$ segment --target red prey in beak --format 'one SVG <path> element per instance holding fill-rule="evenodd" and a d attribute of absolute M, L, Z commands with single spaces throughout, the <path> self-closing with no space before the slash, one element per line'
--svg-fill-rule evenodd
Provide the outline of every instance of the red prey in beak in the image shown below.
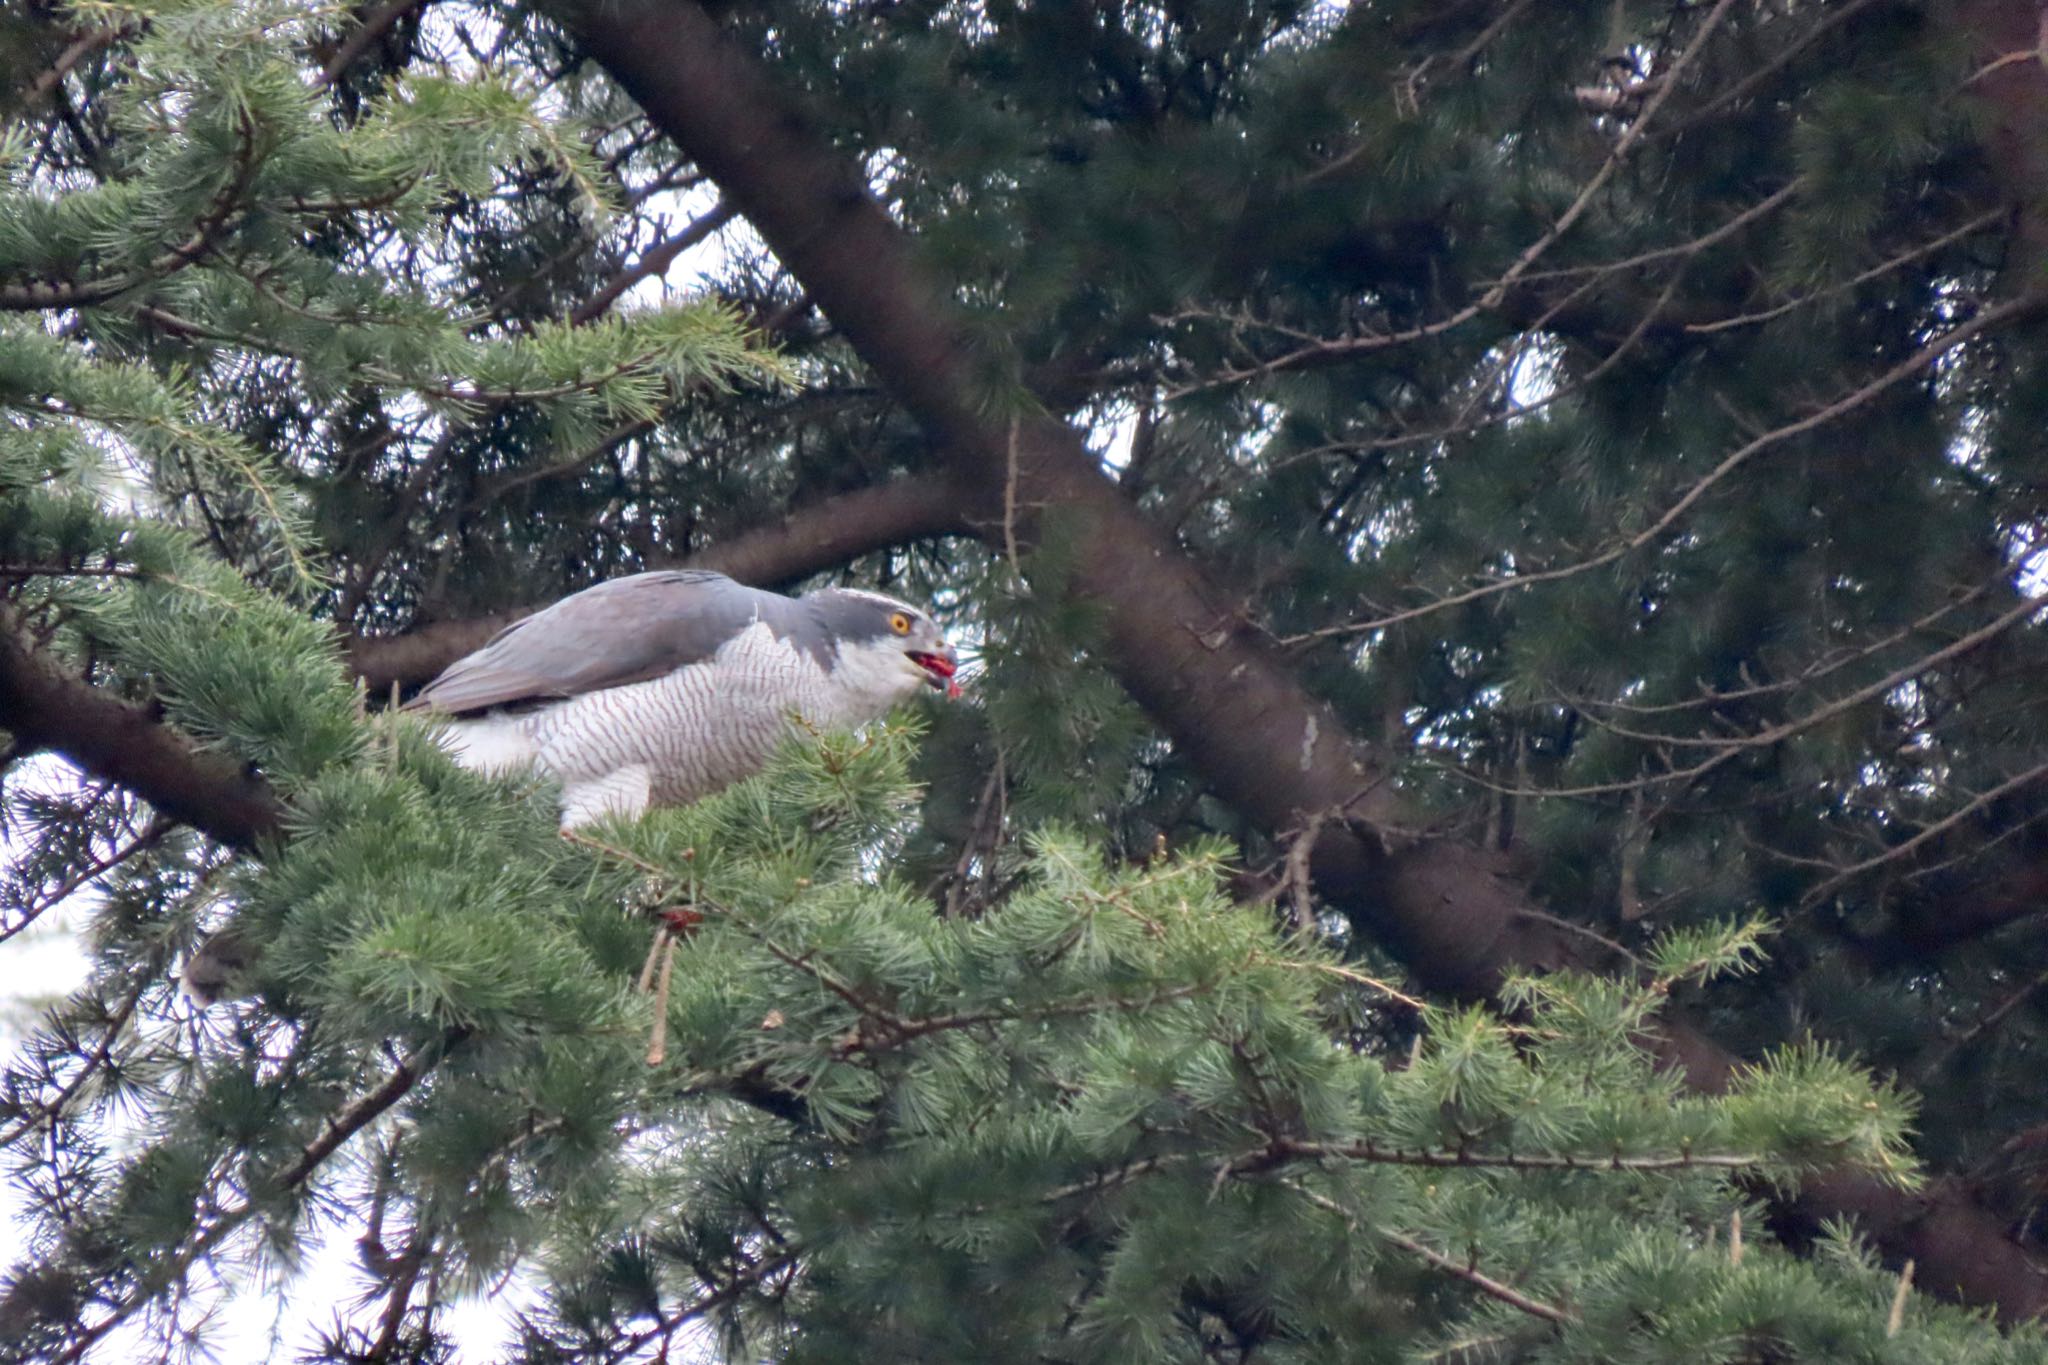
<path fill-rule="evenodd" d="M 957 668 L 957 657 L 950 647 L 942 653 L 912 652 L 909 656 L 911 660 L 926 672 L 930 686 L 943 692 L 948 699 L 956 699 L 962 695 L 962 690 L 954 678 Z"/>

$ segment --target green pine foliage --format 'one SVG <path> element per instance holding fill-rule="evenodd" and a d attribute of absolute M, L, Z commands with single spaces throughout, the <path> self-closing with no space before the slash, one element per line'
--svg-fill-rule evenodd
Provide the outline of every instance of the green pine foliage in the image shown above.
<path fill-rule="evenodd" d="M 536 980 L 559 942 L 612 988 L 575 1006 L 590 1012 L 574 1062 L 517 1087 L 527 1106 L 470 1105 L 454 1080 L 416 1104 L 418 1161 L 499 1162 L 556 1229 L 531 1248 L 557 1284 L 555 1316 L 526 1345 L 531 1359 L 570 1357 L 647 1331 L 668 1337 L 700 1296 L 738 1353 L 783 1341 L 792 1358 L 1199 1359 L 1208 1336 L 1258 1323 L 1303 1360 L 1354 1347 L 1364 1319 L 1390 1360 L 1467 1335 L 1497 1333 L 1538 1358 L 1599 1360 L 1668 1350 L 1644 1324 L 1666 1302 L 1717 1302 L 1676 1349 L 1737 1361 L 1766 1340 L 1823 1341 L 1860 1316 L 1818 1305 L 1869 1293 L 1874 1280 L 1762 1250 L 1731 1260 L 1717 1232 L 1752 1208 L 1739 1181 L 1785 1182 L 1814 1167 L 1864 1163 L 1910 1183 L 1904 1103 L 1823 1049 L 1768 1058 L 1723 1098 L 1685 1098 L 1631 1041 L 1672 986 L 1751 959 L 1756 926 L 1674 937 L 1639 984 L 1553 978 L 1516 987 L 1514 1023 L 1481 1010 L 1429 1011 L 1424 1045 L 1390 1059 L 1335 1045 L 1328 1022 L 1349 1008 L 1406 1008 L 1322 949 L 1221 896 L 1218 849 L 1112 871 L 1082 838 L 1050 831 L 1034 841 L 1022 890 L 979 919 L 947 919 L 872 867 L 885 862 L 915 807 L 905 778 L 915 727 L 800 743 L 769 773 L 704 803 L 595 836 L 596 873 L 575 912 L 557 885 L 555 923 L 524 924 L 500 881 L 494 910 Z M 485 1014 L 511 981 L 452 892 L 420 896 L 412 849 L 391 858 L 407 903 L 440 906 L 432 915 L 355 912 L 370 927 L 334 961 L 302 960 L 300 923 L 286 926 L 286 972 L 340 987 L 322 1014 L 342 1027 L 453 1026 L 476 1048 L 519 1017 L 519 1032 L 550 1030 L 547 1012 Z M 366 858 L 298 854 L 296 842 L 278 890 L 309 926 L 324 905 L 376 906 L 379 888 L 333 877 Z M 647 920 L 626 932 L 606 894 L 704 919 L 651 974 L 640 970 Z M 1934 1311 L 1926 1327 L 1888 1340 L 1879 1319 L 1861 1323 L 1871 1358 L 1925 1358 L 1942 1338 L 1983 1344 L 1959 1315 Z M 1472 1274 L 1551 1299 L 1557 1323 L 1502 1308 L 1464 1282 Z M 653 1025 L 634 974 L 666 980 L 666 1015 Z M 766 1094 L 800 1099 L 771 1117 L 737 1097 Z M 662 1029 L 662 1061 L 642 1060 L 651 1027 Z M 1438 1273 L 1424 1312 L 1406 1301 Z M 479 1002 L 470 1018 L 444 1012 L 455 999 Z"/>

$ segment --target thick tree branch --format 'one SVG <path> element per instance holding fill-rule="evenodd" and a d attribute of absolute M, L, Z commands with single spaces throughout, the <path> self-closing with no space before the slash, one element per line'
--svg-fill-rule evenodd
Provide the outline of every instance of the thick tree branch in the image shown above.
<path fill-rule="evenodd" d="M 145 707 L 105 691 L 68 672 L 32 643 L 14 610 L 0 602 L 0 723 L 27 749 L 55 752 L 92 776 L 114 782 L 146 800 L 158 810 L 227 844 L 248 848 L 279 831 L 282 810 L 268 786 L 225 753 L 205 748 L 159 721 Z"/>
<path fill-rule="evenodd" d="M 1071 430 L 1007 401 L 1002 377 L 977 361 L 951 300 L 919 268 L 902 233 L 869 195 L 854 166 L 817 137 L 703 10 L 682 0 L 590 0 L 558 6 L 576 37 L 743 212 L 898 401 L 917 419 L 970 494 L 984 534 L 995 543 L 1029 543 L 1053 516 L 1069 522 L 1083 551 L 1074 586 L 1107 609 L 1109 659 L 1130 691 L 1222 793 L 1267 829 L 1303 828 L 1321 818 L 1311 866 L 1319 889 L 1403 958 L 1436 990 L 1485 992 L 1508 966 L 1541 967 L 1573 958 L 1576 945 L 1532 915 L 1527 895 L 1483 851 L 1445 841 L 1393 846 L 1383 832 L 1399 825 L 1396 797 L 1370 756 L 1255 638 L 1236 605 L 1117 493 Z M 2048 1279 L 1982 1209 L 1960 1197 L 1914 1200 L 1869 1176 L 1845 1174 L 1809 1187 L 1813 1205 L 1859 1214 L 1889 1252 L 1916 1257 L 1926 1280 L 1972 1301 L 1994 1303 L 2007 1319 L 2037 1314 L 2048 1304 Z M 1734 1064 L 1726 1052 L 1682 1025 L 1669 1026 L 1666 1048 L 1698 1084 L 1712 1087 Z"/>

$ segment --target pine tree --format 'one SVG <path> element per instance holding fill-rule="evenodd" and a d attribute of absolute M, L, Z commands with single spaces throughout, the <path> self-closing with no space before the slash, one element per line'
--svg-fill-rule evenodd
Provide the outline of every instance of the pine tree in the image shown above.
<path fill-rule="evenodd" d="M 209 1312 L 235 1283 L 337 1299 L 317 1360 L 449 1359 L 449 1304 L 521 1278 L 518 1360 L 2039 1360 L 2041 1047 L 2039 572 L 2042 71 L 2031 5 L 1077 5 L 712 7 L 674 0 L 320 10 L 274 0 L 27 7 L 0 27 L 0 690 L 9 938 L 62 905 L 83 914 L 93 971 L 7 1066 L 0 1139 L 34 1219 L 0 1286 L 0 1342 L 24 1361 L 177 1357 L 207 1344 Z M 392 701 L 517 612 L 598 579 L 675 562 L 781 585 L 833 574 L 925 599 L 982 660 L 969 704 L 842 735 L 799 734 L 769 772 L 698 805 L 561 841 L 545 789 L 464 775 Z M 247 953 L 249 997 L 200 1010 L 172 982 L 196 942 L 223 931 Z M 354 1241 L 360 1285 L 305 1285 L 307 1247 Z M 715 235 L 706 287 L 655 299 L 653 281 Z"/>

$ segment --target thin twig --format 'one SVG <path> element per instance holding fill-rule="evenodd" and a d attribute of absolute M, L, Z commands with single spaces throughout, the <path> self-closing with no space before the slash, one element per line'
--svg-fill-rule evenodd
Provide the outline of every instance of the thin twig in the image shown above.
<path fill-rule="evenodd" d="M 191 266 L 211 252 L 218 237 L 234 218 L 242 195 L 254 173 L 256 159 L 253 146 L 245 144 L 239 149 L 235 173 L 198 220 L 191 235 L 137 268 L 112 275 L 70 280 L 36 280 L 0 286 L 0 311 L 43 311 L 100 304 L 143 284 L 156 281 Z"/>
<path fill-rule="evenodd" d="M 618 1349 L 608 1357 L 613 1360 L 623 1360 L 653 1340 L 673 1334 L 677 1328 L 739 1298 L 742 1294 L 778 1272 L 793 1267 L 801 1253 L 802 1248 L 791 1246 L 743 1270 L 727 1283 L 700 1296 L 671 1314 L 662 1314 L 654 1326 L 619 1343 Z"/>
<path fill-rule="evenodd" d="M 668 936 L 661 953 L 661 964 L 653 1000 L 654 1017 L 649 1048 L 646 1057 L 646 1064 L 651 1067 L 662 1065 L 666 1056 L 665 1044 L 671 977 L 678 946 L 674 936 Z"/>
<path fill-rule="evenodd" d="M 1898 1281 L 1887 1317 L 1886 1338 L 1896 1338 L 1902 1327 L 1906 1308 L 1910 1298 L 1916 1266 L 1914 1259 L 1908 1258 L 1905 1262 Z"/>
<path fill-rule="evenodd" d="M 1432 69 L 1452 69 L 1470 63 L 1534 1 L 1514 0 L 1464 47 L 1451 54 L 1426 58 L 1405 78 L 1397 99 L 1411 109 L 1418 108 L 1420 94 Z M 1368 141 L 1331 160 L 1302 178 L 1301 185 L 1312 185 L 1340 173 L 1378 149 L 1378 142 Z"/>
<path fill-rule="evenodd" d="M 22 917 L 15 923 L 0 930 L 0 943 L 4 943 L 36 922 L 41 915 L 54 908 L 87 883 L 109 872 L 158 841 L 172 826 L 172 822 L 158 815 L 130 841 L 106 856 L 77 871 L 53 888 L 39 892 L 24 904 Z"/>
<path fill-rule="evenodd" d="M 93 29 L 76 39 L 64 49 L 49 68 L 43 71 L 30 84 L 21 99 L 22 106 L 32 106 L 54 90 L 79 62 L 92 53 L 135 31 L 131 25 Z"/>
<path fill-rule="evenodd" d="M 1576 1314 L 1529 1296 L 1481 1272 L 1473 1265 L 1441 1254 L 1415 1239 L 1389 1229 L 1380 1228 L 1375 1231 L 1382 1239 L 1419 1257 L 1435 1268 L 1469 1284 L 1482 1293 L 1532 1316 L 1560 1325 L 1572 1324 L 1578 1320 Z M 1299 1192 L 1340 1212 L 1341 1207 L 1307 1191 Z"/>
<path fill-rule="evenodd" d="M 1419 1013 L 1426 1011 L 1428 1002 L 1402 991 L 1385 981 L 1338 964 L 1313 960 L 1295 961 L 1264 959 L 1286 967 L 1317 972 L 1339 978 L 1371 989 Z"/>
<path fill-rule="evenodd" d="M 0 1150 L 11 1146 L 24 1135 L 46 1123 L 54 1125 L 67 1105 L 82 1089 L 88 1080 L 100 1071 L 110 1059 L 116 1042 L 125 1030 L 149 984 L 146 977 L 133 986 L 107 1022 L 101 1038 L 76 1075 L 67 1082 L 49 1102 L 37 1105 L 0 1137 Z"/>
<path fill-rule="evenodd" d="M 573 325 L 584 325 L 598 318 L 629 290 L 645 279 L 664 273 L 677 257 L 719 231 L 737 215 L 737 208 L 722 200 L 710 210 L 675 234 L 644 251 L 634 265 L 614 277 L 570 313 L 567 320 Z"/>
<path fill-rule="evenodd" d="M 361 56 L 392 27 L 410 12 L 421 8 L 430 0 L 386 0 L 382 4 L 364 14 L 360 22 L 341 43 L 327 63 L 318 81 L 321 87 L 333 86 Z"/>
<path fill-rule="evenodd" d="M 1566 233 L 1591 206 L 1596 196 L 1616 173 L 1631 150 L 1640 141 L 1667 100 L 1681 84 L 1680 77 L 1697 58 L 1736 0 L 1718 0 L 1713 10 L 1706 15 L 1692 39 L 1667 71 L 1659 73 L 1663 83 L 1645 102 L 1641 112 L 1614 145 L 1602 165 L 1549 230 L 1522 252 L 1506 273 L 1487 290 L 1479 305 L 1489 310 L 1501 304 L 1510 288 Z"/>
<path fill-rule="evenodd" d="M 1583 266 L 1562 267 L 1552 270 L 1527 273 L 1522 278 L 1522 283 L 1571 278 L 1587 275 L 1609 275 L 1633 271 L 1643 266 L 1664 260 L 1693 256 L 1737 233 L 1744 227 L 1783 205 L 1805 187 L 1805 176 L 1797 176 L 1776 191 L 1699 237 L 1671 246 L 1650 250 L 1629 258 Z"/>
<path fill-rule="evenodd" d="M 1870 7 L 1876 0 L 1847 0 L 1843 3 L 1825 7 L 1821 17 L 1806 33 L 1779 48 L 1775 56 L 1677 122 L 1665 125 L 1651 135 L 1659 141 L 1681 136 L 1738 101 L 1800 55 L 1818 39 L 1859 12 Z"/>
<path fill-rule="evenodd" d="M 1923 829 L 1910 838 L 1872 857 L 1846 867 L 1807 893 L 1803 899 L 1806 904 L 1816 903 L 1854 878 L 1879 866 L 1903 857 L 1951 829 L 2005 796 L 2048 777 L 2048 762 L 2027 770 L 1984 792 L 1953 812 Z"/>
<path fill-rule="evenodd" d="M 299 1158 L 277 1175 L 274 1182 L 282 1189 L 295 1189 L 351 1137 L 393 1107 L 455 1046 L 468 1036 L 467 1028 L 451 1028 L 438 1038 L 425 1042 L 401 1060 L 384 1081 L 330 1118 L 320 1134 L 302 1150 Z"/>
<path fill-rule="evenodd" d="M 671 875 L 668 870 L 639 857 L 628 851 L 606 843 L 573 829 L 563 829 L 559 836 L 567 842 L 588 848 L 601 854 L 630 864 L 646 874 L 667 881 Z"/>
<path fill-rule="evenodd" d="M 1559 1325 L 1570 1325 L 1578 1320 L 1576 1314 L 1532 1297 L 1478 1270 L 1475 1264 L 1450 1257 L 1434 1250 L 1415 1238 L 1388 1228 L 1371 1228 L 1373 1235 L 1420 1258 L 1435 1268 L 1469 1284 L 1484 1294 L 1528 1314 Z M 1334 1214 L 1356 1231 L 1360 1226 L 1355 1216 L 1336 1201 L 1292 1181 L 1280 1181 L 1282 1185 L 1318 1207 Z"/>
<path fill-rule="evenodd" d="M 644 995 L 651 991 L 656 970 L 669 938 L 669 927 L 665 923 L 657 925 L 636 984 L 636 993 Z"/>
<path fill-rule="evenodd" d="M 1684 329 L 1689 334 L 1709 334 L 1738 327 L 1763 323 L 1827 297 L 1846 292 L 2009 218 L 2010 210 L 2002 205 L 1968 220 L 1948 232 L 1900 252 L 1844 282 L 1811 292 L 1769 309 L 1734 316 L 1706 323 L 1687 324 Z"/>
<path fill-rule="evenodd" d="M 334 1116 L 320 1135 L 303 1149 L 300 1158 L 276 1177 L 277 1187 L 290 1190 L 301 1184 L 345 1142 L 402 1098 L 447 1050 L 466 1036 L 466 1030 L 451 1029 L 440 1039 L 424 1044 L 403 1060 L 385 1081 Z M 82 1331 L 51 1365 L 76 1365 L 92 1346 L 154 1299 L 165 1287 L 177 1281 L 196 1260 L 210 1252 L 257 1211 L 257 1201 L 251 1200 L 221 1211 L 210 1226 L 181 1249 L 161 1260 L 101 1321 Z"/>
<path fill-rule="evenodd" d="M 1759 434 L 1725 457 L 1644 529 L 1587 558 L 1554 568 L 1506 577 L 1408 609 L 1369 620 L 1330 626 L 1280 640 L 1289 645 L 1322 638 L 1373 632 L 1511 591 L 1572 578 L 1615 562 L 1658 539 L 1697 505 L 1713 488 L 1762 451 L 1824 425 L 1858 407 L 1891 386 L 1918 373 L 1955 346 L 1986 329 L 2040 308 L 2048 299 L 2048 289 L 2036 288 L 2001 304 L 1986 308 L 1852 391 L 1803 417 Z"/>

